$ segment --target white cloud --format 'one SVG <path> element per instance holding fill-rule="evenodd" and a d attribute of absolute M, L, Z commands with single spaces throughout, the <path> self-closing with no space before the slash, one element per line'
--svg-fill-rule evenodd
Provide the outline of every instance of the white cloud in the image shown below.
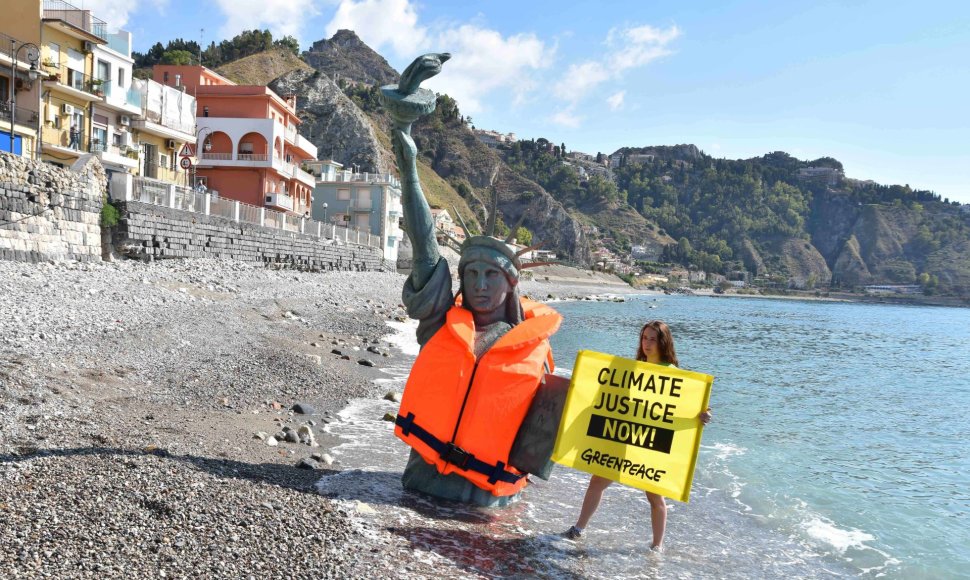
<path fill-rule="evenodd" d="M 629 71 L 644 66 L 657 59 L 673 53 L 667 46 L 681 35 L 680 29 L 674 25 L 664 30 L 643 24 L 643 26 L 612 30 L 607 34 L 606 44 L 610 51 L 601 58 L 571 65 L 563 76 L 554 86 L 554 93 L 561 99 L 574 104 L 583 99 L 604 83 L 620 81 Z M 620 105 L 614 106 L 612 101 L 618 98 L 621 105 L 623 100 L 622 92 L 613 95 L 608 101 L 613 109 Z"/>
<path fill-rule="evenodd" d="M 551 116 L 550 121 L 557 125 L 569 128 L 577 128 L 582 124 L 583 118 L 575 113 L 574 107 L 567 107 L 556 112 Z"/>
<path fill-rule="evenodd" d="M 216 0 L 215 2 L 226 19 L 218 32 L 219 38 L 230 39 L 245 30 L 268 29 L 276 40 L 287 35 L 293 36 L 300 40 L 302 47 L 301 31 L 303 24 L 318 13 L 312 0 Z"/>
<path fill-rule="evenodd" d="M 130 14 L 135 11 L 137 7 L 137 3 L 129 0 L 86 0 L 83 4 L 84 10 L 90 10 L 93 16 L 106 22 L 109 32 L 114 32 L 119 29 L 124 28 L 128 21 Z"/>
<path fill-rule="evenodd" d="M 606 101 L 611 110 L 616 110 L 620 109 L 623 105 L 625 97 L 625 91 L 621 90 L 607 98 Z"/>
<path fill-rule="evenodd" d="M 418 17 L 413 5 L 407 0 L 342 0 L 339 5 L 333 18 L 327 25 L 325 31 L 326 36 L 330 37 L 340 29 L 351 29 L 369 46 L 379 53 L 383 47 L 389 46 L 398 54 L 409 54 L 424 50 L 427 43 L 427 34 L 426 29 L 418 25 Z"/>
<path fill-rule="evenodd" d="M 447 93 L 457 100 L 463 112 L 474 113 L 483 109 L 482 99 L 488 94 L 497 91 L 505 91 L 511 94 L 513 102 L 522 102 L 536 87 L 535 72 L 551 64 L 553 50 L 532 34 L 522 34 L 504 37 L 496 31 L 471 25 L 462 26 L 437 33 L 433 50 L 449 50 L 453 57 L 440 75 L 430 80 L 428 86 L 433 90 Z"/>
<path fill-rule="evenodd" d="M 448 94 L 457 100 L 463 113 L 473 114 L 483 110 L 486 95 L 503 89 L 511 94 L 513 103 L 522 103 L 536 86 L 534 73 L 551 64 L 555 49 L 531 34 L 503 35 L 478 23 L 466 24 L 445 23 L 429 28 L 420 25 L 414 4 L 407 0 L 342 0 L 334 17 L 326 28 L 326 34 L 331 37 L 338 29 L 351 29 L 376 52 L 389 47 L 397 60 L 408 64 L 414 57 L 427 52 L 449 52 L 453 56 L 440 75 L 423 85 L 435 91 Z"/>

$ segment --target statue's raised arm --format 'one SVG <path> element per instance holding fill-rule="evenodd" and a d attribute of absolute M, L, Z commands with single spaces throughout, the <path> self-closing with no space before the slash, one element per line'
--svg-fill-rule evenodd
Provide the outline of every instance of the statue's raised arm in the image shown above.
<path fill-rule="evenodd" d="M 413 259 L 411 282 L 414 289 L 419 290 L 423 288 L 431 276 L 440 258 L 431 211 L 419 182 L 416 162 L 417 150 L 410 133 L 412 123 L 420 117 L 434 111 L 436 104 L 436 95 L 430 90 L 420 88 L 420 83 L 440 72 L 442 64 L 450 58 L 449 53 L 431 53 L 419 57 L 402 73 L 399 85 L 382 87 L 380 100 L 391 116 L 394 125 L 392 135 L 394 153 L 401 176 L 402 201 L 406 230 L 413 248 Z"/>

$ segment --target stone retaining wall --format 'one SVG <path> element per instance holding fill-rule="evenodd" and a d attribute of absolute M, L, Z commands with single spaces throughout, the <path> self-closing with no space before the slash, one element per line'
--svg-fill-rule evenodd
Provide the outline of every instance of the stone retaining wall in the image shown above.
<path fill-rule="evenodd" d="M 113 237 L 113 245 L 118 252 L 129 257 L 145 259 L 176 258 L 222 258 L 252 262 L 273 263 L 311 270 L 351 270 L 356 271 L 393 270 L 393 265 L 386 266 L 380 249 L 283 230 L 238 222 L 222 217 L 195 213 L 132 201 L 117 203 L 122 215 Z"/>
<path fill-rule="evenodd" d="M 83 261 L 100 260 L 102 256 L 100 217 L 106 185 L 105 172 L 99 161 L 93 158 L 84 159 L 69 170 L 0 151 L 0 259 L 35 262 L 58 260 L 76 260 Z"/>

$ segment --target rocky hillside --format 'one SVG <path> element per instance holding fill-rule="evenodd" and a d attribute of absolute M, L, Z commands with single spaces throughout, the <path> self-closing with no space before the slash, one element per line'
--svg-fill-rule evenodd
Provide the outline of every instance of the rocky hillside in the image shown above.
<path fill-rule="evenodd" d="M 651 259 L 722 273 L 744 271 L 771 284 L 801 288 L 855 288 L 869 283 L 920 284 L 928 292 L 970 295 L 970 214 L 930 193 L 899 186 L 887 186 L 845 178 L 841 163 L 828 157 L 806 162 L 780 152 L 745 160 L 712 159 L 694 145 L 623 147 L 607 173 L 591 162 L 569 161 L 565 149 L 543 140 L 521 141 L 500 151 L 485 147 L 465 125 L 456 101 L 442 94 L 435 113 L 417 122 L 412 131 L 419 150 L 419 170 L 430 203 L 460 213 L 476 232 L 488 220 L 492 197 L 497 196 L 500 222 L 512 227 L 520 218 L 538 241 L 570 261 L 588 265 L 592 247 L 604 246 L 624 256 L 636 245 Z M 222 73 L 241 82 L 261 82 L 279 73 L 268 85 L 280 94 L 297 94 L 302 133 L 319 147 L 319 155 L 365 171 L 395 172 L 388 135 L 389 121 L 377 101 L 378 86 L 397 82 L 398 72 L 351 31 L 341 30 L 331 38 L 315 42 L 299 61 L 282 54 L 258 54 L 225 66 Z"/>
<path fill-rule="evenodd" d="M 303 58 L 309 66 L 326 75 L 336 82 L 342 79 L 367 85 L 381 86 L 397 82 L 399 75 L 387 62 L 384 58 L 367 46 L 352 30 L 339 30 L 332 38 L 319 40 L 312 45 L 310 49 L 303 53 Z"/>
<path fill-rule="evenodd" d="M 272 81 L 282 75 L 295 70 L 313 70 L 307 64 L 294 55 L 292 51 L 282 48 L 274 48 L 274 49 L 266 51 L 237 60 L 218 67 L 216 71 L 227 78 L 239 84 L 246 85 L 267 85 Z"/>
<path fill-rule="evenodd" d="M 436 113 L 415 123 L 413 134 L 420 153 L 419 164 L 424 188 L 431 204 L 458 212 L 474 231 L 481 231 L 481 225 L 487 221 L 493 195 L 498 194 L 501 221 L 511 226 L 524 216 L 523 225 L 533 233 L 534 240 L 559 253 L 567 260 L 584 264 L 589 263 L 590 249 L 581 220 L 539 185 L 509 169 L 498 154 L 481 143 L 459 119 L 456 102 L 443 95 Z M 357 164 L 363 171 L 396 172 L 388 137 L 390 123 L 377 101 L 377 87 L 397 82 L 398 74 L 383 58 L 368 47 L 351 31 L 341 30 L 330 39 L 316 42 L 302 57 L 313 71 L 299 67 L 276 78 L 268 85 L 279 94 L 297 94 L 297 107 L 303 123 L 301 133 L 317 146 L 320 157 L 330 157 L 346 166 Z"/>

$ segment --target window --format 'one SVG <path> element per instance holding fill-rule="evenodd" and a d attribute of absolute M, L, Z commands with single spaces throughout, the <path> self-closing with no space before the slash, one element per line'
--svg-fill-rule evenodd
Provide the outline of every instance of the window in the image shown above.
<path fill-rule="evenodd" d="M 122 66 L 117 69 L 117 87 L 124 87 L 126 82 L 125 70 Z"/>
<path fill-rule="evenodd" d="M 169 162 L 168 157 L 168 155 L 164 154 L 159 154 L 159 161 L 158 163 L 159 167 L 167 167 Z"/>
<path fill-rule="evenodd" d="M 96 78 L 106 82 L 108 82 L 111 80 L 110 73 L 110 63 L 102 60 L 97 60 L 97 67 Z"/>
<path fill-rule="evenodd" d="M 355 225 L 363 231 L 369 230 L 369 214 L 356 214 L 356 223 Z"/>
<path fill-rule="evenodd" d="M 124 143 L 122 134 L 118 132 L 113 132 L 112 137 L 112 144 L 117 147 L 121 147 Z"/>
<path fill-rule="evenodd" d="M 61 48 L 59 44 L 53 43 L 48 43 L 48 57 L 49 61 L 55 67 L 59 66 L 60 62 L 60 52 Z"/>
<path fill-rule="evenodd" d="M 239 153 L 246 154 L 253 154 L 254 148 L 253 143 L 249 142 L 239 143 Z"/>
<path fill-rule="evenodd" d="M 346 201 L 350 201 L 350 189 L 337 189 L 337 200 Z"/>
<path fill-rule="evenodd" d="M 10 101 L 9 90 L 9 79 L 6 77 L 0 77 L 0 101 Z"/>
<path fill-rule="evenodd" d="M 357 207 L 363 209 L 368 209 L 372 207 L 371 200 L 371 192 L 369 188 L 362 188 L 357 190 Z"/>
<path fill-rule="evenodd" d="M 107 128 L 95 126 L 92 132 L 92 142 L 91 147 L 92 151 L 104 151 L 107 147 Z"/>

